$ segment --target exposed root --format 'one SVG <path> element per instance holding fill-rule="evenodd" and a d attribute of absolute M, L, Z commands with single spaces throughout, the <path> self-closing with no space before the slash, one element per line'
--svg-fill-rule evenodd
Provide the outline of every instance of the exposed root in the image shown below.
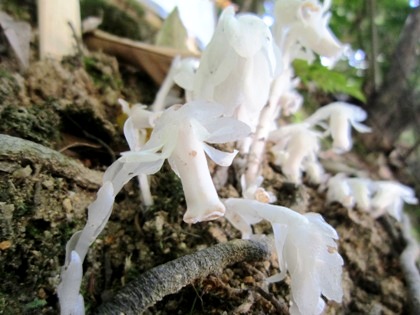
<path fill-rule="evenodd" d="M 102 180 L 102 173 L 87 168 L 78 161 L 68 157 L 54 150 L 34 142 L 11 136 L 0 134 L 0 161 L 5 162 L 11 162 L 23 164 L 30 163 L 38 168 L 46 169 L 50 172 L 71 180 L 81 187 L 91 189 L 97 189 L 101 186 Z"/>
<path fill-rule="evenodd" d="M 193 283 L 196 279 L 203 278 L 222 269 L 231 264 L 243 261 L 260 261 L 268 258 L 270 251 L 269 238 L 262 238 L 258 240 L 236 240 L 214 246 L 180 258 L 154 268 L 146 272 L 122 289 L 110 302 L 106 303 L 99 307 L 97 314 L 140 314 L 167 295 L 175 293 L 185 286 Z"/>

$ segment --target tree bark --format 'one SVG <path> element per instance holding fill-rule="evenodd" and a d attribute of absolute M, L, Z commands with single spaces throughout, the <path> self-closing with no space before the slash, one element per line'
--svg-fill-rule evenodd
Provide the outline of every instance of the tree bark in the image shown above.
<path fill-rule="evenodd" d="M 60 176 L 71 179 L 77 184 L 82 187 L 90 189 L 97 189 L 101 186 L 103 174 L 101 172 L 89 169 L 83 166 L 83 164 L 78 161 L 64 155 L 56 151 L 34 142 L 11 136 L 3 134 L 0 134 L 0 162 L 17 162 L 23 164 L 31 163 L 32 165 L 36 165 Z"/>
<path fill-rule="evenodd" d="M 420 28 L 420 7 L 417 7 L 408 15 L 392 58 L 389 70 L 385 76 L 383 83 L 376 93 L 373 94 L 370 100 L 368 110 L 370 119 L 370 123 L 376 132 L 368 143 L 374 147 L 388 151 L 391 150 L 393 145 L 403 131 L 408 127 L 412 126 L 420 121 L 420 108 L 419 93 L 414 91 L 413 87 L 409 85 L 414 76 L 420 76 L 416 72 L 419 68 Z"/>

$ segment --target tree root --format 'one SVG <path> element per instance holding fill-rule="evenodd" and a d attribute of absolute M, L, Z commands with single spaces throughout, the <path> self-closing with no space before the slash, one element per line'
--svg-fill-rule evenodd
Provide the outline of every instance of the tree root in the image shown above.
<path fill-rule="evenodd" d="M 420 309 L 420 276 L 419 271 L 417 267 L 416 262 L 419 257 L 420 251 L 419 245 L 416 239 L 412 236 L 411 231 L 411 225 L 409 217 L 405 214 L 402 219 L 402 233 L 407 245 L 400 257 L 400 261 L 403 272 L 406 280 L 409 293 L 410 310 L 411 314 L 419 314 L 417 313 Z"/>
<path fill-rule="evenodd" d="M 236 240 L 214 246 L 198 252 L 177 259 L 149 270 L 130 283 L 119 292 L 115 296 L 112 300 L 100 306 L 96 313 L 101 315 L 112 314 L 140 314 L 148 308 L 164 298 L 167 295 L 175 293 L 185 286 L 192 283 L 195 279 L 203 278 L 222 269 L 231 264 L 244 261 L 260 261 L 268 258 L 270 253 L 269 239 L 265 237 L 257 240 Z"/>
<path fill-rule="evenodd" d="M 69 179 L 73 181 L 78 185 L 84 188 L 93 189 L 98 189 L 102 183 L 102 173 L 87 168 L 82 164 L 76 160 L 70 158 L 56 151 L 34 142 L 3 134 L 0 134 L 0 161 L 17 163 L 21 164 L 25 164 L 29 163 L 34 166 L 43 169 L 45 169 L 50 172 Z"/>

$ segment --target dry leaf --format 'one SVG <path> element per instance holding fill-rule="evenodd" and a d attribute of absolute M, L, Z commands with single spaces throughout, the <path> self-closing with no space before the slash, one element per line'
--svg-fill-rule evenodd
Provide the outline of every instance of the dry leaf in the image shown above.
<path fill-rule="evenodd" d="M 167 47 L 171 47 L 176 49 L 188 51 L 190 50 L 187 43 L 188 41 L 188 33 L 185 27 L 180 18 L 179 11 L 177 7 L 176 7 L 165 20 L 162 27 L 157 34 L 155 44 L 158 46 Z M 197 50 L 197 48 L 194 49 Z"/>
<path fill-rule="evenodd" d="M 28 68 L 29 62 L 30 48 L 31 28 L 29 24 L 25 22 L 18 21 L 14 21 L 13 18 L 8 15 L 4 12 L 0 10 L 0 25 L 12 49 L 18 60 L 20 66 L 23 71 Z"/>
<path fill-rule="evenodd" d="M 167 47 L 160 47 L 112 35 L 108 33 L 98 30 L 93 31 L 93 32 L 85 34 L 84 40 L 89 49 L 98 50 L 102 51 L 107 54 L 112 55 L 125 62 L 137 67 L 144 69 L 152 78 L 159 86 L 163 81 L 171 65 L 173 58 L 178 55 L 185 57 L 197 56 L 196 54 Z"/>

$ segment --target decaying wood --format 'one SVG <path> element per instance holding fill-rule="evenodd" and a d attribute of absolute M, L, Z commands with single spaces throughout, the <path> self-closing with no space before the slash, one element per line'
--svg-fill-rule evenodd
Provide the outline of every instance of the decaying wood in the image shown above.
<path fill-rule="evenodd" d="M 400 257 L 400 261 L 405 277 L 409 291 L 410 298 L 410 302 L 411 314 L 419 314 L 417 313 L 420 309 L 420 276 L 418 268 L 416 263 L 420 255 L 420 248 L 418 243 L 411 234 L 411 226 L 409 218 L 407 215 L 403 215 L 402 230 L 403 236 L 407 244 L 406 247 Z"/>
<path fill-rule="evenodd" d="M 260 261 L 268 258 L 270 251 L 269 238 L 265 237 L 257 240 L 236 240 L 220 244 L 214 246 L 180 258 L 154 268 L 146 272 L 125 287 L 109 302 L 104 304 L 98 309 L 97 314 L 140 314 L 167 295 L 175 293 L 187 285 L 193 283 L 194 280 L 208 276 L 209 274 L 217 272 L 229 265 L 237 262 L 246 261 Z"/>
<path fill-rule="evenodd" d="M 79 1 L 75 0 L 60 1 L 52 0 L 38 0 L 39 42 L 39 50 L 41 59 L 50 58 L 57 60 L 61 60 L 65 56 L 75 55 L 78 51 L 77 46 L 77 39 L 80 39 L 81 35 L 81 28 L 80 5 Z"/>
<path fill-rule="evenodd" d="M 170 67 L 173 59 L 176 56 L 188 57 L 197 56 L 190 52 L 186 51 L 182 51 L 167 47 L 161 47 L 127 39 L 112 35 L 103 31 L 96 30 L 84 35 L 84 41 L 89 49 L 102 51 L 107 54 L 112 55 L 123 61 L 136 67 L 144 69 L 152 78 L 159 85 L 163 82 Z"/>
<path fill-rule="evenodd" d="M 84 166 L 78 161 L 64 155 L 56 151 L 34 142 L 11 136 L 0 134 L 0 161 L 7 162 L 12 162 L 24 164 L 29 163 L 48 171 L 73 181 L 79 186 L 90 189 L 97 189 L 101 186 L 102 180 L 102 172 L 89 169 Z"/>

